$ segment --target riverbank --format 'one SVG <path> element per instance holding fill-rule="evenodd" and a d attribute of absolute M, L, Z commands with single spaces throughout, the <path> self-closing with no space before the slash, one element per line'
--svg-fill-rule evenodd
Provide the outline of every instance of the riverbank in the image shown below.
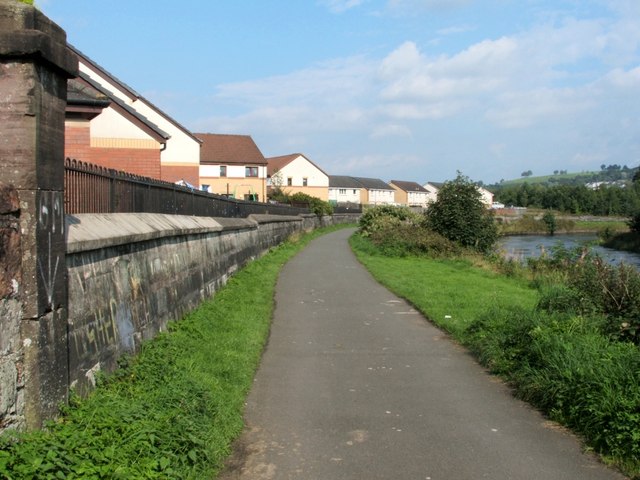
<path fill-rule="evenodd" d="M 640 234 L 633 232 L 622 232 L 614 235 L 603 242 L 602 246 L 613 249 L 636 253 L 640 254 Z"/>
<path fill-rule="evenodd" d="M 593 233 L 606 239 L 618 234 L 628 232 L 627 219 L 620 217 L 603 217 L 580 215 L 569 215 L 551 212 L 551 216 L 545 221 L 545 216 L 548 212 L 544 210 L 527 210 L 526 213 L 520 213 L 495 215 L 499 226 L 499 232 L 500 236 L 515 235 L 543 235 L 551 233 L 557 234 L 586 233 Z"/>

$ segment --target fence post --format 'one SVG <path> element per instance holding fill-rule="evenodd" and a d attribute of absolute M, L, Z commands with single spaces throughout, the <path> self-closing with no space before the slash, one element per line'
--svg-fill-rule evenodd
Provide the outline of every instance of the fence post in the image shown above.
<path fill-rule="evenodd" d="M 64 125 L 67 89 L 66 81 L 77 73 L 77 58 L 68 50 L 65 32 L 35 8 L 14 0 L 0 0 L 0 168 L 6 188 L 16 192 L 18 210 L 13 212 L 20 229 L 19 245 L 12 244 L 8 256 L 16 261 L 9 287 L 0 297 L 0 330 L 2 334 L 0 353 L 0 428 L 38 428 L 43 421 L 56 415 L 60 404 L 68 398 L 67 297 L 64 222 Z"/>

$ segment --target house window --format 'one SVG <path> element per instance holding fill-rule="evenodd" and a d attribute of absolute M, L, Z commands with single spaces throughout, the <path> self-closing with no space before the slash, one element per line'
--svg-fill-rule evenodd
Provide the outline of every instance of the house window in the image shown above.
<path fill-rule="evenodd" d="M 227 166 L 220 166 L 220 177 L 226 177 L 227 175 Z"/>
<path fill-rule="evenodd" d="M 258 177 L 258 167 L 247 167 L 249 166 L 245 167 L 245 176 L 248 177 Z"/>
<path fill-rule="evenodd" d="M 339 194 L 344 195 L 346 194 L 346 189 L 339 189 Z"/>
<path fill-rule="evenodd" d="M 304 187 L 308 186 L 308 178 L 304 177 L 302 180 L 302 184 Z"/>
<path fill-rule="evenodd" d="M 288 177 L 287 180 L 287 186 L 292 186 L 292 177 Z"/>
<path fill-rule="evenodd" d="M 356 189 L 353 189 L 352 193 L 355 195 L 356 193 Z"/>
<path fill-rule="evenodd" d="M 201 186 L 201 190 L 206 192 L 210 192 L 210 185 L 206 184 L 202 184 Z"/>

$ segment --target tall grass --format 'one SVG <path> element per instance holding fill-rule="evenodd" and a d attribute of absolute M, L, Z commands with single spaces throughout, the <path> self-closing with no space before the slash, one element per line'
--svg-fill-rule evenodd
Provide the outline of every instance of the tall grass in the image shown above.
<path fill-rule="evenodd" d="M 282 266 L 312 239 L 335 227 L 292 239 L 241 270 L 209 301 L 180 321 L 170 325 L 169 331 L 146 343 L 136 358 L 123 359 L 121 368 L 112 375 L 102 378 L 96 390 L 86 399 L 74 398 L 61 417 L 41 431 L 24 434 L 6 434 L 0 437 L 0 479 L 108 478 L 137 479 L 194 479 L 213 478 L 222 466 L 232 443 L 243 427 L 243 406 L 269 330 L 276 279 Z"/>

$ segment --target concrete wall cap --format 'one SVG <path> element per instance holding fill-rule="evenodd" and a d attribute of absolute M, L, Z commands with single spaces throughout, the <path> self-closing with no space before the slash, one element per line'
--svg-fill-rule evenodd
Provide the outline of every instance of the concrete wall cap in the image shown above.
<path fill-rule="evenodd" d="M 229 230 L 238 230 L 258 227 L 256 223 L 245 219 L 227 219 L 178 215 L 171 215 L 144 213 L 121 213 L 119 214 L 87 214 L 67 215 L 65 219 L 67 240 L 67 253 L 74 253 L 125 244 L 141 242 L 170 236 L 199 234 Z"/>
<path fill-rule="evenodd" d="M 281 222 L 302 221 L 302 216 L 300 215 L 295 216 L 283 215 L 257 214 L 251 214 L 248 218 L 255 221 L 260 224 L 269 223 Z M 314 215 L 310 215 L 313 217 Z"/>

